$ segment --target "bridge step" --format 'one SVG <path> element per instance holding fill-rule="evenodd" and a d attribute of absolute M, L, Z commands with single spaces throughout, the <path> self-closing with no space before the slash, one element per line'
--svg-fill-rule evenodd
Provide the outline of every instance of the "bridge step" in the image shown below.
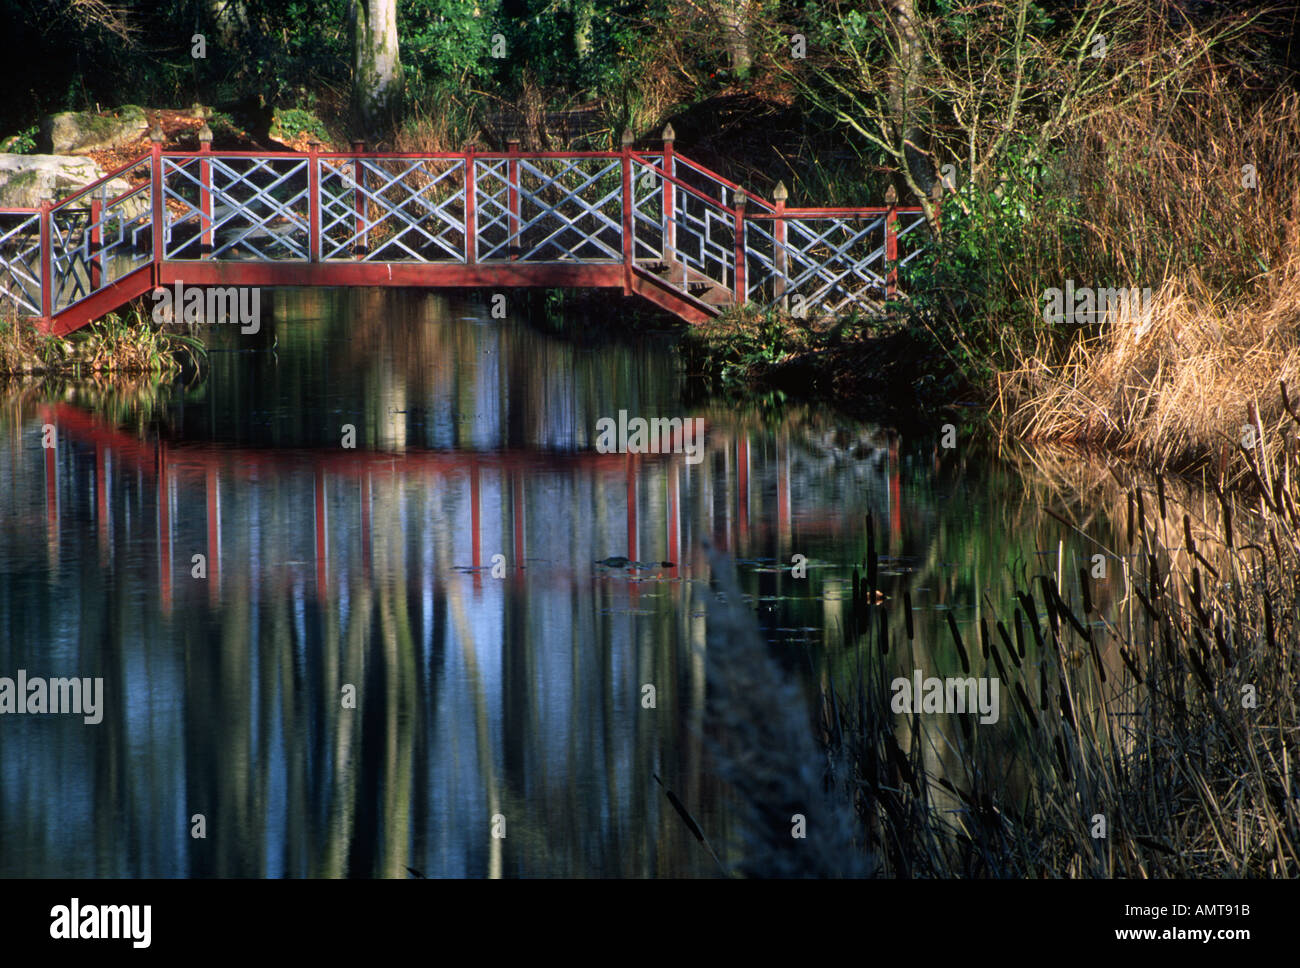
<path fill-rule="evenodd" d="M 694 269 L 679 262 L 649 261 L 638 262 L 639 267 L 652 274 L 670 287 L 680 292 L 684 291 L 694 299 L 712 306 L 729 306 L 735 304 L 732 290 Z M 683 289 L 683 275 L 685 279 L 685 289 Z"/>

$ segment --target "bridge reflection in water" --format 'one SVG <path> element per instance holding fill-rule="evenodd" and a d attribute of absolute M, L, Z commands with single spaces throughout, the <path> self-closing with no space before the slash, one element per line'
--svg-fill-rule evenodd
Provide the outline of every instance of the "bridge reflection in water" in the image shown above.
<path fill-rule="evenodd" d="M 517 390 L 499 415 L 508 446 L 423 447 L 412 415 L 405 433 L 361 428 L 362 451 L 317 445 L 253 446 L 205 429 L 213 412 L 232 405 L 221 385 L 249 366 L 215 359 L 205 411 L 171 415 L 144 434 L 63 400 L 21 402 L 5 416 L 0 517 L 0 672 L 105 677 L 105 721 L 95 728 L 68 717 L 7 717 L 0 724 L 0 874 L 406 876 L 407 865 L 431 875 L 631 875 L 716 873 L 651 778 L 664 777 L 718 843 L 729 839 L 729 812 L 704 754 L 706 568 L 697 551 L 704 536 L 768 572 L 755 593 L 803 596 L 817 623 L 835 624 L 843 584 L 794 581 L 774 568 L 797 551 L 825 561 L 867 510 L 901 530 L 897 445 L 864 429 L 853 438 L 880 448 L 842 460 L 797 430 L 772 432 L 727 410 L 706 409 L 705 459 L 692 466 L 680 455 L 599 455 L 574 440 L 612 405 L 551 401 L 566 428 L 527 422 L 543 390 Z M 479 372 L 511 374 L 515 363 L 551 352 L 534 346 L 484 353 L 496 330 L 479 322 L 447 323 L 471 334 L 447 373 L 464 373 L 471 359 L 497 358 Z M 609 390 L 651 414 L 677 394 L 657 377 Z M 429 391 L 410 384 L 386 409 L 436 409 Z M 478 391 L 463 387 L 455 393 L 482 421 L 495 412 Z M 282 326 L 279 368 L 294 372 L 297 334 Z M 603 356 L 577 356 L 575 385 Z M 611 555 L 647 563 L 643 569 L 596 564 Z M 656 709 L 640 705 L 646 683 L 657 686 Z M 205 816 L 207 839 L 189 837 L 196 814 Z M 206 579 L 191 577 L 196 553 L 206 557 Z M 490 836 L 496 814 L 508 824 L 504 841 Z M 56 428 L 56 447 L 40 447 L 46 424 Z M 348 684 L 357 687 L 357 709 L 340 701 Z M 505 578 L 491 576 L 496 554 L 504 556 Z M 321 404 L 320 422 L 340 421 Z"/>
<path fill-rule="evenodd" d="M 311 511 L 309 530 L 314 537 L 310 562 L 317 598 L 328 598 L 331 549 L 331 518 L 357 523 L 348 552 L 354 552 L 365 580 L 373 578 L 372 508 L 377 500 L 404 503 L 412 490 L 420 491 L 455 533 L 458 513 L 468 506 L 468 534 L 456 533 L 451 545 L 468 550 L 467 560 L 444 558 L 444 565 L 469 573 L 476 593 L 484 586 L 483 507 L 485 490 L 509 542 L 498 541 L 489 553 L 506 559 L 498 565 L 519 582 L 529 560 L 525 485 L 531 479 L 590 480 L 606 499 L 622 487 L 627 560 L 653 566 L 656 574 L 669 579 L 692 577 L 691 566 L 682 564 L 681 487 L 690 470 L 682 455 L 412 452 L 399 455 L 349 451 L 248 451 L 213 445 L 170 446 L 161 440 L 144 442 L 70 404 L 58 403 L 36 408 L 40 427 L 54 427 L 57 441 L 75 451 L 93 452 L 92 491 L 97 538 L 106 555 L 113 526 L 109 467 L 152 482 L 159 603 L 166 614 L 172 611 L 174 581 L 195 569 L 187 548 L 178 563 L 173 548 L 177 508 L 204 508 L 205 539 L 200 549 L 212 601 L 219 601 L 223 569 L 222 485 L 291 479 L 310 482 L 310 498 L 297 506 Z M 685 522 L 694 539 L 705 534 L 717 547 L 744 556 L 775 537 L 776 560 L 788 560 L 792 536 L 791 462 L 788 439 L 778 439 L 770 466 L 775 494 L 774 518 L 763 516 L 751 524 L 751 440 L 712 425 L 705 430 L 707 465 L 697 474 L 710 493 L 714 468 L 720 469 L 728 506 L 722 517 Z M 43 448 L 46 531 L 52 566 L 59 552 L 61 505 L 57 447 Z M 880 445 L 876 463 L 884 462 L 883 484 L 893 536 L 901 536 L 901 507 L 896 436 Z M 802 534 L 830 535 L 848 522 L 814 502 L 799 512 Z M 539 579 L 565 586 L 587 570 L 587 559 L 559 564 L 540 552 L 535 560 L 547 563 Z M 638 523 L 642 490 L 663 494 L 658 516 L 647 535 Z M 544 513 L 535 529 L 546 542 L 549 521 Z M 258 594 L 257 575 L 250 574 L 252 594 Z M 235 557 L 244 562 L 246 549 L 242 545 Z"/>

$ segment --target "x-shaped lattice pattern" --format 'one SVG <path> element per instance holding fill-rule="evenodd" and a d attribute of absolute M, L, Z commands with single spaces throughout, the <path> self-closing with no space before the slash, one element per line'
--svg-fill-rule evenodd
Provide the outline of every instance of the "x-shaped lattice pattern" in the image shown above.
<path fill-rule="evenodd" d="M 873 309 L 885 295 L 886 275 L 884 232 L 885 216 L 785 218 L 786 244 L 777 243 L 773 220 L 753 220 L 746 223 L 747 249 L 750 266 L 746 297 L 769 305 L 779 297 L 779 276 L 785 277 L 784 296 L 802 296 L 806 305 L 833 315 L 850 306 Z M 897 234 L 900 239 L 924 220 L 918 218 Z M 778 254 L 785 255 L 784 273 L 778 273 Z M 874 243 L 877 232 L 880 242 Z"/>
<path fill-rule="evenodd" d="M 918 230 L 925 225 L 925 218 L 923 214 L 917 214 L 899 215 L 896 223 L 896 238 L 900 242 L 907 236 Z M 920 254 L 923 248 L 922 244 L 918 243 L 909 253 L 898 261 L 898 267 L 906 266 Z"/>
<path fill-rule="evenodd" d="M 307 159 L 230 158 L 231 165 L 219 155 L 203 156 L 211 165 L 211 190 L 204 187 L 198 175 L 196 159 L 163 159 L 165 199 L 178 203 L 184 211 L 177 218 L 164 214 L 166 257 L 173 258 L 194 239 L 172 240 L 171 225 L 197 221 L 201 230 L 212 230 L 214 242 L 210 258 L 218 259 L 240 246 L 261 261 L 285 257 L 308 260 L 308 200 Z M 206 214 L 196 200 L 210 190 L 213 214 Z M 235 164 L 247 166 L 237 171 Z"/>
<path fill-rule="evenodd" d="M 818 219 L 785 218 L 786 242 L 783 246 L 776 242 L 772 222 L 756 220 L 746 224 L 747 234 L 752 241 L 749 246 L 764 271 L 750 273 L 748 299 L 761 292 L 767 302 L 773 298 L 777 273 L 777 254 L 785 254 L 785 296 L 803 296 L 806 305 L 833 312 L 836 307 L 851 303 L 869 306 L 868 294 L 884 295 L 884 216 L 879 216 L 862 223 L 840 218 Z M 880 245 L 872 245 L 872 236 L 879 229 Z"/>
<path fill-rule="evenodd" d="M 51 212 L 51 273 L 54 285 L 52 308 L 56 313 L 89 295 L 91 282 L 88 262 L 81 257 L 84 250 L 88 249 L 91 234 L 89 230 L 90 214 L 88 209 L 67 207 Z"/>
<path fill-rule="evenodd" d="M 532 160 L 522 156 L 512 162 L 518 165 L 518 225 L 511 231 L 509 164 L 505 159 L 478 159 L 475 166 L 475 197 L 478 232 L 477 258 L 481 261 L 509 258 L 513 253 L 520 261 L 622 262 L 622 172 L 620 159 L 585 158 Z M 543 170 L 542 164 L 554 166 L 554 171 Z"/>
<path fill-rule="evenodd" d="M 465 236 L 463 180 L 464 160 L 448 162 L 426 159 L 387 159 L 382 161 L 360 160 L 338 164 L 320 160 L 322 253 L 324 259 L 350 258 L 355 249 L 365 249 L 365 260 L 378 261 L 465 262 Z M 442 172 L 435 170 L 439 164 L 450 164 Z M 370 211 L 377 210 L 379 214 L 372 218 Z M 360 178 L 354 173 L 360 164 Z M 358 212 L 358 191 L 362 202 Z"/>
<path fill-rule="evenodd" d="M 18 310 L 20 314 L 39 316 L 41 299 L 39 214 L 19 215 L 0 213 L 0 223 L 13 220 L 14 224 L 0 232 L 0 297 Z"/>

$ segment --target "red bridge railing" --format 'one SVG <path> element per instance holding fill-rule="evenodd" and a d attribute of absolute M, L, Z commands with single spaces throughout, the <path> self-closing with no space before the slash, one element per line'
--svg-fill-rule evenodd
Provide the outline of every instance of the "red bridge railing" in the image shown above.
<path fill-rule="evenodd" d="M 207 135 L 197 152 L 164 151 L 156 140 L 150 153 L 60 201 L 45 201 L 39 209 L 0 209 L 0 309 L 37 319 L 55 333 L 71 331 L 155 287 L 179 281 L 199 285 L 615 286 L 644 295 L 689 321 L 702 321 L 730 304 L 781 305 L 810 318 L 876 309 L 896 293 L 897 270 L 918 255 L 925 221 L 920 207 L 789 208 L 781 185 L 770 203 L 676 152 L 669 128 L 659 150 L 635 150 L 630 142 L 612 152 L 522 152 L 514 142 L 506 152 L 465 151 L 423 154 L 364 152 L 213 152 Z"/>

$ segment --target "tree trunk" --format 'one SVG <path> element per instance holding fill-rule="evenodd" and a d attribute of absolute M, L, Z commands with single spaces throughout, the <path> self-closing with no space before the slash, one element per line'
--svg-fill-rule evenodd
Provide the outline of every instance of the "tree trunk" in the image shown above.
<path fill-rule="evenodd" d="M 736 77 L 744 78 L 748 76 L 752 61 L 750 50 L 750 28 L 752 0 L 720 0 L 715 7 L 717 21 L 723 32 L 730 69 Z"/>
<path fill-rule="evenodd" d="M 921 45 L 917 34 L 915 0 L 887 0 L 890 17 L 894 29 L 895 63 L 889 82 L 888 104 L 906 162 L 909 186 L 923 196 L 928 196 L 936 176 L 926 152 L 926 135 L 917 123 L 917 108 L 915 102 L 921 67 Z"/>
<path fill-rule="evenodd" d="M 235 54 L 248 29 L 248 19 L 247 10 L 243 0 L 206 0 L 208 17 L 216 30 L 218 40 L 228 55 Z"/>
<path fill-rule="evenodd" d="M 572 38 L 575 57 L 580 62 L 585 60 L 590 52 L 592 40 L 592 25 L 594 17 L 594 0 L 572 0 L 571 8 L 573 21 Z"/>
<path fill-rule="evenodd" d="M 373 139 L 398 118 L 402 104 L 403 77 L 399 54 L 395 0 L 352 0 L 349 15 L 352 33 L 353 69 L 353 102 L 358 121 L 369 139 Z"/>

